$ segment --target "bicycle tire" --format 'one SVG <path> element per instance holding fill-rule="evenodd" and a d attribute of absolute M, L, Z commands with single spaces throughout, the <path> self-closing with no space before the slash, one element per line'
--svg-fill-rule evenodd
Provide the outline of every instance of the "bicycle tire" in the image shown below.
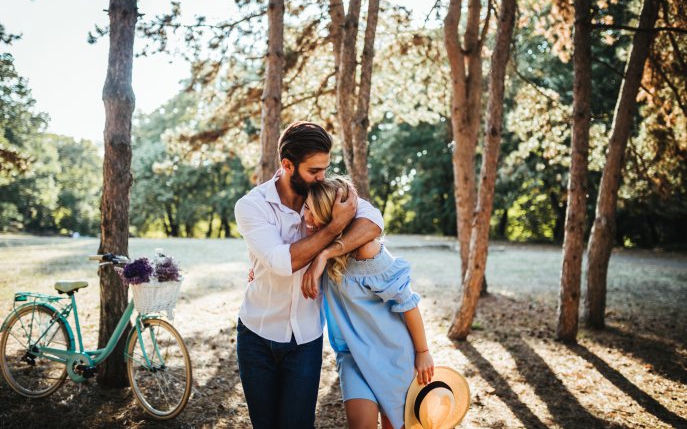
<path fill-rule="evenodd" d="M 49 359 L 36 353 L 36 342 L 40 339 L 38 346 L 47 347 L 63 350 L 72 350 L 72 345 L 65 323 L 56 311 L 43 305 L 24 306 L 10 316 L 0 338 L 0 365 L 3 376 L 12 389 L 23 396 L 31 398 L 43 398 L 55 392 L 63 383 L 67 376 L 66 362 L 53 357 Z M 56 320 L 54 324 L 50 324 L 52 320 Z"/>
<path fill-rule="evenodd" d="M 174 418 L 183 411 L 189 399 L 192 386 L 192 371 L 190 358 L 186 347 L 180 334 L 169 322 L 160 319 L 150 318 L 141 321 L 141 334 L 134 328 L 128 342 L 126 356 L 128 377 L 135 397 L 149 415 L 158 420 L 166 420 Z"/>

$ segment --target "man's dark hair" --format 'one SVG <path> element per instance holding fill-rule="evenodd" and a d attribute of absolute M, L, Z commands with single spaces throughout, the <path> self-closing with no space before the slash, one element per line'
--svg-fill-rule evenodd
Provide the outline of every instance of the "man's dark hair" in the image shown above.
<path fill-rule="evenodd" d="M 314 123 L 305 121 L 298 121 L 291 124 L 284 130 L 279 139 L 278 146 L 280 160 L 288 159 L 297 166 L 304 160 L 315 153 L 329 153 L 332 146 L 332 141 L 330 135 L 320 126 Z"/>

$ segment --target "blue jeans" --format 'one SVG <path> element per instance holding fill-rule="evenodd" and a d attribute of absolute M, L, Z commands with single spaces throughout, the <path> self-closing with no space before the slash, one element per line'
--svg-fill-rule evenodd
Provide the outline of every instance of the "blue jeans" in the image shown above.
<path fill-rule="evenodd" d="M 293 337 L 289 343 L 280 343 L 265 339 L 248 329 L 239 319 L 237 327 L 237 351 L 240 377 L 247 402 L 251 423 L 255 429 L 301 429 L 314 428 L 315 413 L 322 361 L 322 336 L 311 342 L 298 345 Z"/>

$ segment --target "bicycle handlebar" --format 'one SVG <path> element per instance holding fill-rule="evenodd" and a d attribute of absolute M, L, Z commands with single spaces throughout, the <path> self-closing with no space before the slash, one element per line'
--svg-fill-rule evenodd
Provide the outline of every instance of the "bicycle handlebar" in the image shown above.
<path fill-rule="evenodd" d="M 129 257 L 121 255 L 117 255 L 110 253 L 106 253 L 101 255 L 90 255 L 87 259 L 98 261 L 102 264 L 99 265 L 106 265 L 110 264 L 117 265 L 121 265 L 125 264 L 129 262 Z"/>

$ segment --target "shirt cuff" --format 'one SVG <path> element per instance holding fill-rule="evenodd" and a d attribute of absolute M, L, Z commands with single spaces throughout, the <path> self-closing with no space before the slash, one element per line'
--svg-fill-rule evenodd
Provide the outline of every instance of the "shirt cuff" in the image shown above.
<path fill-rule="evenodd" d="M 417 306 L 420 300 L 420 296 L 417 292 L 412 292 L 404 297 L 400 302 L 396 301 L 391 307 L 391 311 L 399 313 L 404 312 L 411 310 Z"/>

